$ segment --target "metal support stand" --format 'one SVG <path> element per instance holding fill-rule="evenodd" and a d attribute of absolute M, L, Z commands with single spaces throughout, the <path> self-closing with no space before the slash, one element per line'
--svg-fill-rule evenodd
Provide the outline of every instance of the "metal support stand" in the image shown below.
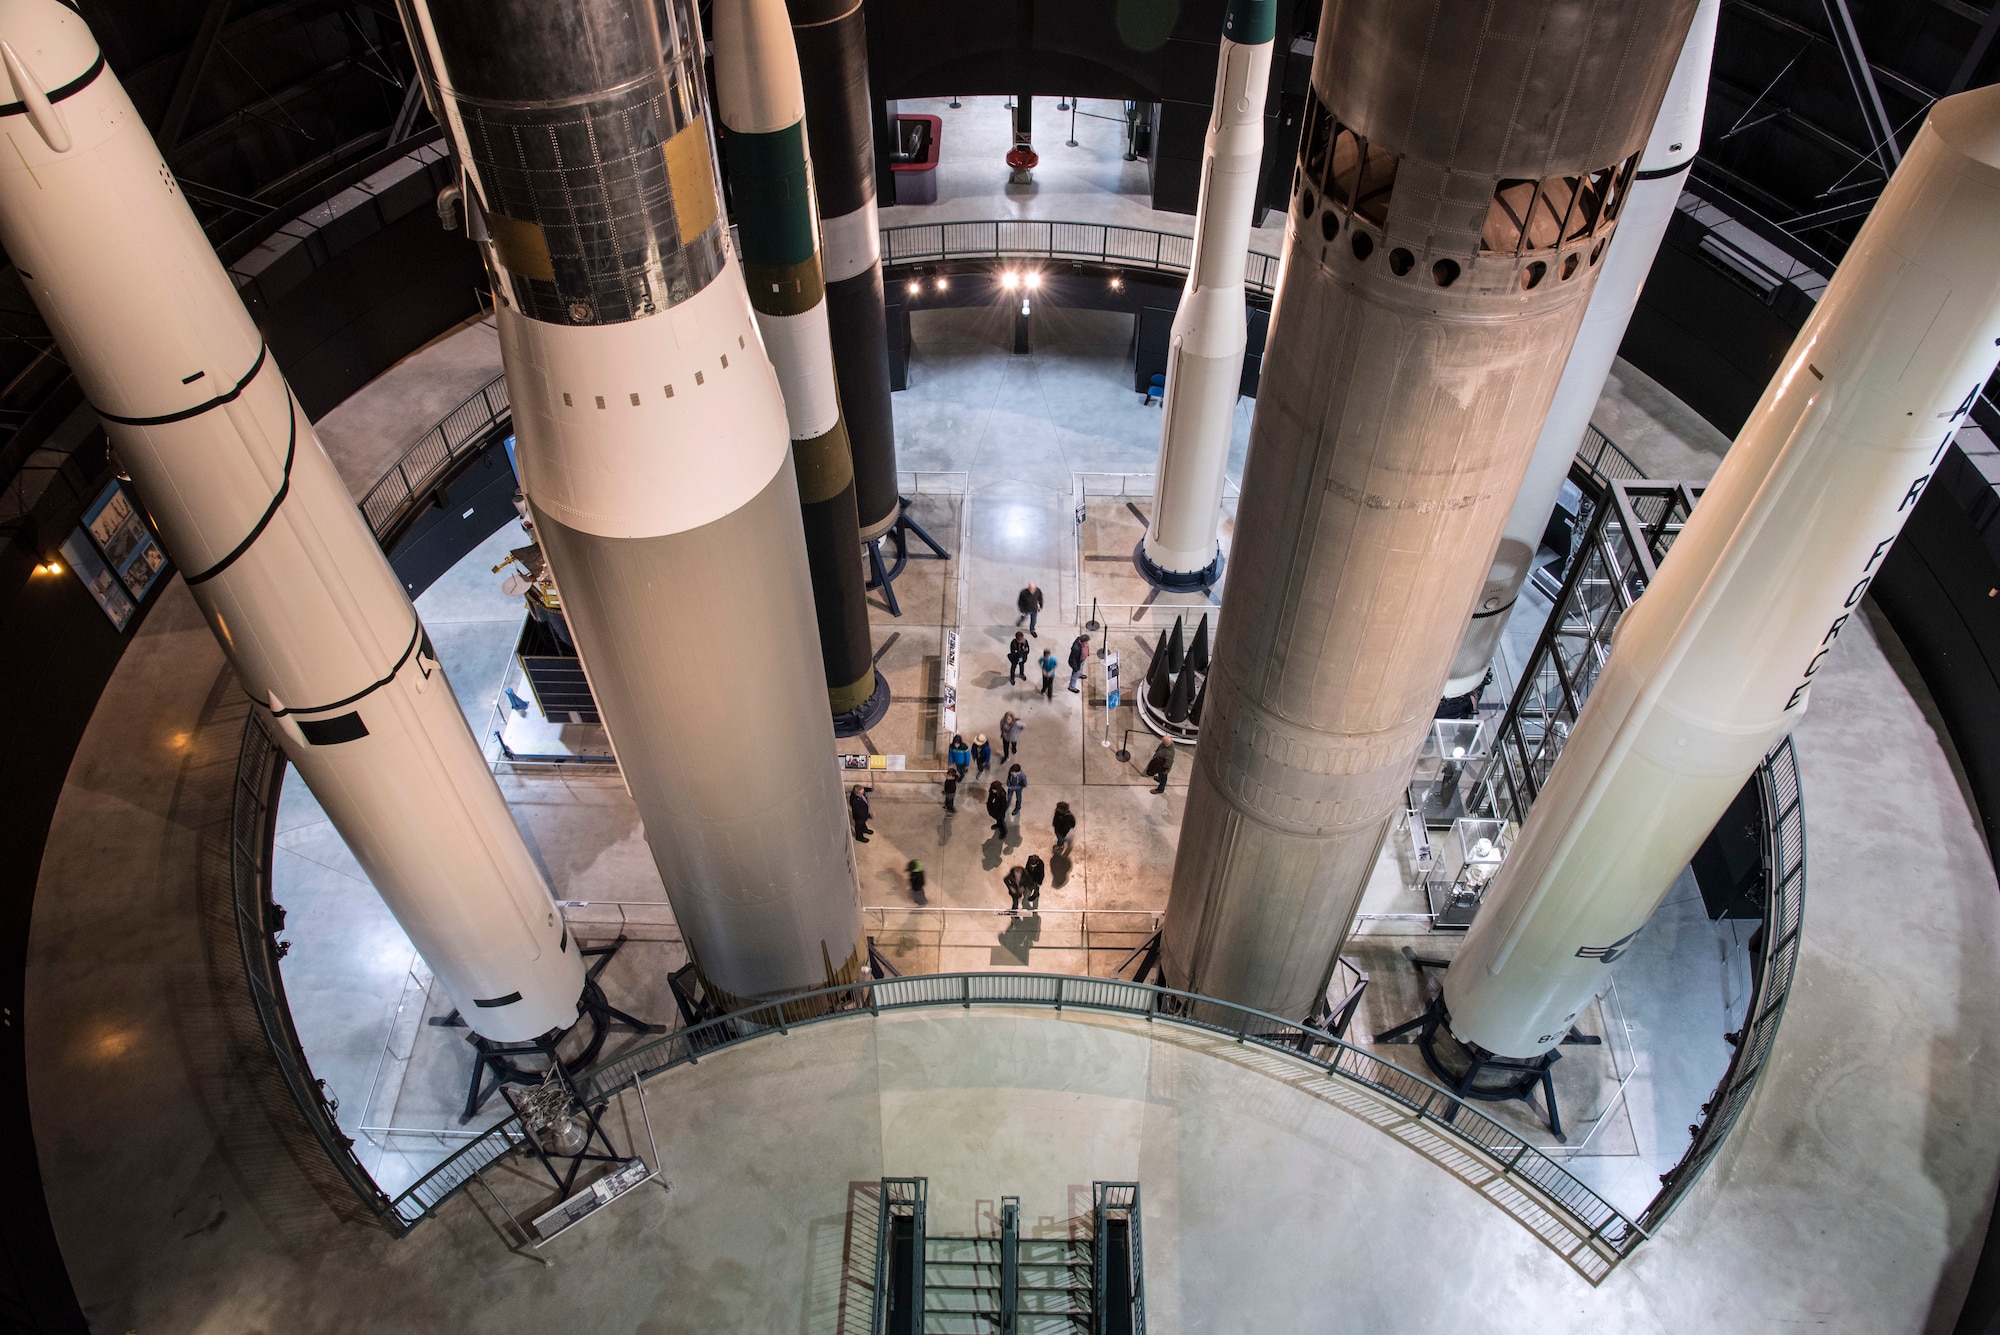
<path fill-rule="evenodd" d="M 1428 1068 L 1459 1098 L 1493 1102 L 1519 1100 L 1533 1105 L 1533 1096 L 1538 1090 L 1543 1098 L 1545 1123 L 1558 1143 L 1566 1143 L 1551 1071 L 1563 1045 L 1599 1045 L 1602 1038 L 1583 1034 L 1573 1027 L 1556 1048 L 1532 1058 L 1503 1057 L 1458 1039 L 1449 1029 L 1449 1016 L 1439 987 L 1416 1018 L 1374 1036 L 1376 1044 L 1412 1043 L 1418 1046 Z M 1450 968 L 1449 961 L 1418 956 L 1407 946 L 1403 952 L 1427 983 L 1431 972 Z"/>
<path fill-rule="evenodd" d="M 1221 581 L 1225 558 L 1219 548 L 1211 562 L 1201 570 L 1189 572 L 1169 571 L 1153 562 L 1145 550 L 1145 542 L 1143 536 L 1135 547 L 1133 556 L 1135 569 L 1139 575 L 1155 588 L 1169 592 L 1200 592 L 1212 594 L 1215 586 Z"/>
<path fill-rule="evenodd" d="M 1131 976 L 1132 981 L 1143 984 L 1160 968 L 1163 932 L 1157 929 L 1148 940 L 1129 954 L 1113 972 L 1122 976 L 1124 969 L 1136 959 L 1139 963 Z"/>
<path fill-rule="evenodd" d="M 854 710 L 833 716 L 834 733 L 837 738 L 853 737 L 865 732 L 879 722 L 886 713 L 891 702 L 891 693 L 887 676 L 878 670 L 876 674 L 876 685 L 869 698 Z M 893 606 L 894 599 L 892 591 L 889 595 Z"/>
<path fill-rule="evenodd" d="M 465 1107 L 457 1122 L 464 1126 L 494 1094 L 509 1085 L 540 1085 L 553 1066 L 561 1065 L 567 1074 L 582 1070 L 594 1063 L 612 1027 L 639 1034 L 666 1033 L 664 1025 L 650 1024 L 610 1005 L 597 978 L 627 939 L 621 934 L 611 945 L 578 949 L 581 957 L 594 960 L 587 973 L 580 1004 L 582 1013 L 573 1025 L 524 1042 L 501 1043 L 470 1032 L 467 1037 L 475 1052 Z M 560 1057 L 558 1047 L 587 1022 L 591 1031 L 582 1051 L 571 1060 Z M 456 1009 L 444 1017 L 431 1017 L 430 1026 L 453 1028 L 469 1027 Z M 524 1067 L 517 1058 L 540 1058 L 544 1064 Z M 485 1080 L 490 1070 L 493 1078 L 490 1086 Z"/>
<path fill-rule="evenodd" d="M 901 611 L 892 583 L 903 571 L 909 559 L 908 536 L 913 535 L 929 549 L 934 559 L 951 560 L 951 553 L 909 515 L 909 497 L 899 497 L 898 516 L 889 529 L 866 542 L 871 573 L 865 588 L 882 590 L 892 616 L 901 617 Z M 894 562 L 885 563 L 881 549 L 883 540 L 889 541 L 894 549 Z"/>

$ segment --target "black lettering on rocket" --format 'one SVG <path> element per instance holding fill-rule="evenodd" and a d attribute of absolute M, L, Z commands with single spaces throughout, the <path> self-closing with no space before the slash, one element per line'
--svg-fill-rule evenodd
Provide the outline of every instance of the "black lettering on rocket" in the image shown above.
<path fill-rule="evenodd" d="M 1789 711 L 1799 706 L 1809 690 L 1812 679 L 1830 652 L 1830 648 L 1849 619 L 1872 581 L 1875 565 L 1893 545 L 1902 525 L 1904 513 L 1919 499 L 1932 475 L 1930 469 L 1955 437 L 1957 422 L 1968 413 L 1985 383 L 1983 376 L 1972 388 L 1949 417 L 1953 425 L 1926 466 L 1926 470 L 1911 483 L 1895 512 L 1895 531 L 1877 543 L 1863 566 L 1860 580 L 1850 589 L 1840 613 L 1836 615 L 1786 703 L 1785 710 Z"/>

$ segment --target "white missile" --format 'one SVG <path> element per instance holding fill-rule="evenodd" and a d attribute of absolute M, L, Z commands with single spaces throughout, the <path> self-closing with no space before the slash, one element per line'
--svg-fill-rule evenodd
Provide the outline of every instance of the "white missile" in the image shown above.
<path fill-rule="evenodd" d="M 1499 1056 L 1531 1058 L 1553 1046 L 1610 978 L 1610 970 L 1770 747 L 1798 723 L 1824 664 L 1994 365 L 2000 340 L 2000 86 L 1959 95 L 1937 103 L 1653 581 L 1619 626 L 1610 658 L 1443 985 L 1453 1035 Z"/>
<path fill-rule="evenodd" d="M 1443 691 L 1445 697 L 1462 696 L 1478 687 L 1493 659 L 1513 607 L 1530 573 L 1532 561 L 1598 401 L 1688 175 L 1700 141 L 1720 0 L 1701 0 L 1633 180 L 1617 230 L 1500 541 L 1492 566 Z"/>
<path fill-rule="evenodd" d="M 1215 582 L 1221 567 L 1217 531 L 1246 345 L 1244 274 L 1263 145 L 1262 119 L 1272 54 L 1277 0 L 1232 0 L 1225 15 L 1212 115 L 1207 131 L 1193 255 L 1171 331 L 1159 461 L 1152 518 L 1138 553 L 1138 567 L 1151 582 L 1169 589 L 1197 589 Z"/>
<path fill-rule="evenodd" d="M 2 0 L 0 46 L 13 100 L 0 113 L 9 148 L 0 160 L 0 239 L 61 346 L 243 687 L 271 720 L 286 753 L 461 1014 L 477 1033 L 498 1041 L 528 1040 L 575 1022 L 585 975 L 545 883 L 493 781 L 409 600 L 307 422 L 134 108 L 81 18 L 55 0 Z"/>
<path fill-rule="evenodd" d="M 722 1007 L 859 977 L 863 946 L 857 887 L 832 741 L 786 406 L 729 239 L 709 126 L 700 23 L 689 0 L 637 7 L 620 0 L 429 0 L 412 6 L 413 42 L 426 45 L 472 209 L 483 222 L 524 487 L 594 694 L 706 993 Z"/>

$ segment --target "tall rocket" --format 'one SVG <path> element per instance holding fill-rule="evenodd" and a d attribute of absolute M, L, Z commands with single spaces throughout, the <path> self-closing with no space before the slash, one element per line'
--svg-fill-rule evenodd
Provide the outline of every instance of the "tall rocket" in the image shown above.
<path fill-rule="evenodd" d="M 1701 0 L 1624 203 L 1614 244 L 1610 247 L 1488 575 L 1442 693 L 1448 698 L 1476 690 L 1492 661 L 1603 388 L 1695 158 L 1700 141 L 1720 0 Z"/>
<path fill-rule="evenodd" d="M 852 456 L 861 538 L 877 538 L 896 523 L 900 507 L 876 189 L 875 116 L 869 89 L 866 23 L 862 0 L 787 0 L 802 80 L 822 238 L 827 313 L 831 328 L 838 388 Z"/>
<path fill-rule="evenodd" d="M 855 731 L 878 720 L 889 702 L 886 681 L 877 677 L 872 657 L 853 464 L 837 386 L 798 60 L 783 0 L 717 0 L 712 10 L 716 84 L 750 301 L 785 397 L 831 713 Z"/>
<path fill-rule="evenodd" d="M 1463 23 L 1447 0 L 1326 0 L 1288 220 L 1284 269 L 1272 320 L 1207 700 L 1165 926 L 1164 961 L 1172 985 L 1299 1018 L 1317 1008 L 1381 842 L 1396 811 L 1614 230 L 1636 163 L 1688 29 L 1696 0 L 1561 0 L 1487 7 L 1479 24 Z"/>
<path fill-rule="evenodd" d="M 185 580 L 256 708 L 460 1013 L 477 1033 L 500 1042 L 532 1039 L 575 1022 L 585 974 L 546 885 L 477 747 L 410 601 L 327 457 L 138 115 L 80 16 L 55 0 L 0 2 L 0 59 L 12 91 L 0 117 L 10 148 L 0 163 L 0 240 L 60 344 Z"/>
<path fill-rule="evenodd" d="M 469 208 L 482 221 L 525 490 L 597 702 L 690 951 L 709 996 L 723 1006 L 858 976 L 862 936 L 856 882 L 831 739 L 786 407 L 724 221 L 707 111 L 700 28 L 690 0 L 635 6 L 620 0 L 424 0 L 409 7 L 463 171 Z"/>
<path fill-rule="evenodd" d="M 1533 1057 L 1553 1046 L 1610 978 L 1610 971 L 1769 748 L 1800 721 L 1818 675 L 1994 366 L 2000 338 L 2000 86 L 1938 101 L 1651 584 L 1622 620 L 1611 656 L 1442 986 L 1452 1034 L 1499 1056 Z"/>
<path fill-rule="evenodd" d="M 1263 146 L 1262 120 L 1274 39 L 1276 0 L 1232 0 L 1225 12 L 1212 115 L 1205 140 L 1203 176 L 1189 273 L 1171 331 L 1159 461 L 1152 519 L 1138 552 L 1138 566 L 1149 581 L 1169 589 L 1198 589 L 1214 583 L 1222 567 L 1217 532 L 1246 344 L 1245 265 Z"/>

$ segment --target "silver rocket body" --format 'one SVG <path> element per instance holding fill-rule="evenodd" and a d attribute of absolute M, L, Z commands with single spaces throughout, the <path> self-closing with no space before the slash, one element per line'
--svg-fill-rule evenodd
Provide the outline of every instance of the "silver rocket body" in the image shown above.
<path fill-rule="evenodd" d="M 1415 758 L 1525 469 L 1694 7 L 1694 0 L 1603 6 L 1580 0 L 1493 9 L 1484 29 L 1448 22 L 1437 2 L 1330 0 L 1324 12 L 1230 568 L 1165 929 L 1164 960 L 1171 984 L 1299 1018 L 1316 1009 Z"/>
<path fill-rule="evenodd" d="M 2000 87 L 1947 97 L 1936 105 L 1652 582 L 1618 627 L 1612 654 L 1443 984 L 1453 1034 L 1503 1056 L 1532 1057 L 1551 1047 L 1611 977 L 1611 968 L 1770 747 L 1799 722 L 1819 674 L 1994 364 L 2000 341 Z"/>
<path fill-rule="evenodd" d="M 1720 0 L 1701 0 L 1635 175 L 1617 229 L 1542 428 L 1529 466 L 1442 695 L 1458 697 L 1478 688 L 1493 659 L 1606 381 L 1699 148 Z"/>
<path fill-rule="evenodd" d="M 584 980 L 580 957 L 432 654 L 413 607 L 324 452 L 132 105 L 80 18 L 53 0 L 8 0 L 0 6 L 0 37 L 20 113 L 0 116 L 10 147 L 0 163 L 0 237 L 56 336 L 244 688 L 269 719 L 285 752 L 462 1015 L 485 1038 L 525 1041 L 574 1022 Z"/>
<path fill-rule="evenodd" d="M 1152 517 L 1143 544 L 1142 571 L 1169 584 L 1201 584 L 1219 569 L 1217 533 L 1246 345 L 1244 273 L 1263 144 L 1263 111 L 1273 46 L 1266 13 L 1260 41 L 1239 43 L 1226 37 L 1221 42 L 1213 112 L 1207 133 L 1194 250 L 1187 281 L 1171 330 L 1159 461 Z"/>
<path fill-rule="evenodd" d="M 680 926 L 710 997 L 725 1006 L 859 976 L 862 924 L 832 740 L 784 401 L 722 215 L 701 63 L 702 37 L 692 7 L 432 0 L 413 8 L 475 209 L 484 223 L 523 480 L 593 690 Z"/>

